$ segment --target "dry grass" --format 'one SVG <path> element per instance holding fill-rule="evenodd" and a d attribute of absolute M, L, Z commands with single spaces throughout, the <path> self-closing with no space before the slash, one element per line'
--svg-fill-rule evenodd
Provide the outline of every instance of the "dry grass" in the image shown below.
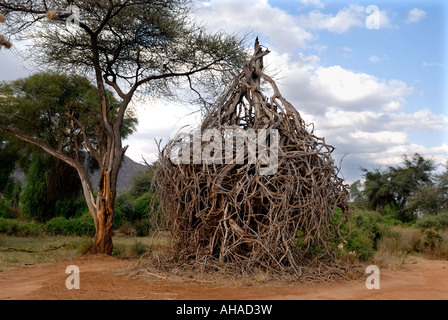
<path fill-rule="evenodd" d="M 44 263 L 64 259 L 77 258 L 81 256 L 80 248 L 86 240 L 84 238 L 66 237 L 28 237 L 24 238 L 20 237 L 2 236 L 0 239 L 0 271 L 18 268 L 23 266 Z M 57 247 L 65 244 L 66 245 L 57 250 L 46 252 L 40 252 L 53 247 Z M 11 248 L 20 250 L 37 251 L 32 253 L 17 251 L 8 250 Z"/>
<path fill-rule="evenodd" d="M 422 231 L 416 228 L 393 227 L 392 230 L 395 234 L 379 239 L 377 251 L 372 262 L 381 267 L 385 267 L 395 269 L 400 269 L 409 258 L 414 255 L 422 255 L 426 258 L 431 259 L 444 260 L 448 260 L 448 231 L 438 231 L 428 230 Z"/>
<path fill-rule="evenodd" d="M 91 243 L 92 240 L 88 238 L 78 237 L 52 236 L 28 237 L 0 236 L 0 271 L 8 270 L 30 265 L 38 264 L 67 259 L 75 259 L 81 257 Z M 153 251 L 157 250 L 168 242 L 168 236 L 164 233 L 159 233 L 153 239 L 150 237 L 114 237 L 113 239 L 115 248 L 122 253 L 122 257 L 131 258 L 138 258 L 149 250 L 150 246 Z M 59 247 L 63 246 L 56 250 L 41 252 L 52 248 Z M 19 250 L 36 251 L 31 253 Z"/>

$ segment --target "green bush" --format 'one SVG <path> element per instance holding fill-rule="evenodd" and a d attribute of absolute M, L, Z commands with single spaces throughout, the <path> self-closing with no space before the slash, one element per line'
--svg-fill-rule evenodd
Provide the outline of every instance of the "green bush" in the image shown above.
<path fill-rule="evenodd" d="M 137 218 L 135 212 L 135 208 L 134 201 L 127 196 L 128 195 L 125 195 L 118 197 L 115 206 L 115 213 L 123 217 L 125 221 L 133 222 L 138 219 Z"/>
<path fill-rule="evenodd" d="M 47 220 L 49 217 L 49 205 L 46 198 L 46 190 L 48 183 L 48 176 L 47 172 L 51 165 L 50 161 L 38 157 L 34 157 L 26 176 L 26 186 L 22 194 L 23 212 L 28 218 L 38 220 L 42 222 Z"/>
<path fill-rule="evenodd" d="M 141 219 L 143 220 L 138 220 L 134 222 L 134 227 L 136 231 L 136 235 L 140 237 L 148 236 L 150 232 L 151 226 L 149 219 Z"/>
<path fill-rule="evenodd" d="M 26 222 L 14 219 L 10 219 L 0 218 L 0 234 L 5 234 L 11 236 L 27 237 L 30 236 L 37 236 L 41 233 L 42 229 L 41 225 L 30 222 Z"/>
<path fill-rule="evenodd" d="M 443 237 L 437 232 L 431 229 L 429 229 L 425 231 L 425 237 L 423 243 L 423 245 L 426 249 L 433 250 L 438 247 L 440 246 L 440 245 L 443 241 Z"/>
<path fill-rule="evenodd" d="M 117 244 L 113 246 L 112 255 L 113 256 L 119 259 L 124 258 L 126 253 L 126 249 L 124 245 Z"/>
<path fill-rule="evenodd" d="M 441 227 L 441 229 L 445 229 L 448 228 L 448 213 L 444 213 L 437 215 L 437 218 Z"/>
<path fill-rule="evenodd" d="M 384 220 L 381 214 L 377 212 L 368 211 L 354 210 L 351 214 L 348 223 L 343 225 L 342 230 L 342 235 L 345 236 L 347 242 L 345 248 L 346 251 L 355 252 L 360 261 L 369 261 L 374 255 L 378 247 L 378 243 L 381 238 L 385 236 L 395 237 L 396 235 L 391 232 L 389 226 L 385 225 Z"/>
<path fill-rule="evenodd" d="M 418 227 L 423 231 L 424 230 L 434 228 L 432 229 L 440 230 L 448 228 L 448 213 L 443 213 L 445 214 L 440 214 L 436 216 L 432 215 L 426 215 L 417 220 L 416 225 Z"/>
<path fill-rule="evenodd" d="M 50 220 L 45 224 L 45 228 L 47 233 L 55 235 L 64 235 L 85 236 L 89 236 L 91 237 L 95 235 L 95 228 L 93 218 L 87 213 L 78 218 L 67 219 L 63 217 L 57 217 Z"/>
<path fill-rule="evenodd" d="M 116 229 L 120 228 L 123 224 L 125 220 L 125 217 L 123 213 L 120 209 L 115 209 L 114 214 L 114 224 L 113 228 Z"/>
<path fill-rule="evenodd" d="M 5 201 L 8 206 L 8 207 L 17 209 L 19 207 L 21 192 L 22 194 L 22 186 L 21 182 L 10 178 L 8 178 L 8 180 L 2 193 L 3 193 Z"/>
<path fill-rule="evenodd" d="M 135 204 L 135 215 L 137 219 L 141 219 L 149 214 L 150 197 L 148 193 L 146 193 L 136 199 Z"/>
<path fill-rule="evenodd" d="M 144 244 L 140 241 L 135 241 L 131 248 L 130 247 L 131 255 L 134 256 L 139 257 L 148 252 L 149 248 L 148 246 Z"/>
<path fill-rule="evenodd" d="M 5 202 L 0 200 L 0 218 L 11 219 L 13 219 L 14 218 L 12 210 L 9 207 Z"/>
<path fill-rule="evenodd" d="M 84 198 L 80 197 L 75 197 L 67 199 L 57 201 L 54 206 L 55 215 L 65 217 L 66 219 L 79 217 L 88 212 L 88 208 Z"/>
<path fill-rule="evenodd" d="M 389 203 L 385 205 L 381 212 L 382 215 L 387 218 L 388 221 L 393 221 L 395 220 L 401 222 L 399 219 L 400 217 L 400 211 L 397 207 L 397 206 L 391 203 Z"/>
<path fill-rule="evenodd" d="M 362 261 L 367 261 L 373 258 L 375 251 L 374 246 L 375 248 L 375 243 L 372 238 L 371 234 L 365 232 L 365 230 L 359 229 L 354 229 L 351 233 L 347 239 L 346 250 L 350 252 L 355 252 L 357 257 Z"/>

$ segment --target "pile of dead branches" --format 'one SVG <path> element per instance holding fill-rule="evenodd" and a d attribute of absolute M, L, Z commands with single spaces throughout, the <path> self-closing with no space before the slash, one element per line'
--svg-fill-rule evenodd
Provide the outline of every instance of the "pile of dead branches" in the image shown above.
<path fill-rule="evenodd" d="M 313 261 L 319 265 L 334 261 L 335 248 L 340 241 L 339 228 L 347 216 L 348 187 L 338 175 L 339 171 L 331 156 L 333 147 L 325 143 L 325 139 L 315 136 L 310 125 L 306 125 L 299 113 L 281 94 L 273 79 L 263 72 L 263 58 L 270 51 L 260 46 L 257 40 L 254 55 L 243 67 L 242 71 L 220 98 L 215 106 L 203 119 L 200 130 L 216 129 L 224 135 L 231 130 L 276 130 L 278 134 L 277 145 L 270 135 L 265 137 L 272 157 L 272 147 L 276 145 L 278 162 L 273 174 L 261 173 L 266 163 L 250 161 L 250 148 L 246 146 L 240 158 L 235 157 L 233 163 L 221 162 L 204 163 L 173 161 L 172 154 L 177 153 L 180 141 L 194 141 L 193 132 L 179 134 L 160 151 L 160 164 L 154 177 L 161 199 L 160 206 L 171 230 L 174 241 L 171 262 L 181 265 L 222 267 L 230 265 L 245 273 L 255 269 L 270 272 L 286 272 L 300 275 Z M 181 156 L 194 158 L 194 148 Z M 215 138 L 214 143 L 222 143 L 222 150 L 226 150 L 225 142 Z M 211 144 L 200 140 L 202 150 Z M 233 148 L 234 155 L 238 152 L 234 143 Z M 269 98 L 262 92 L 271 92 Z"/>

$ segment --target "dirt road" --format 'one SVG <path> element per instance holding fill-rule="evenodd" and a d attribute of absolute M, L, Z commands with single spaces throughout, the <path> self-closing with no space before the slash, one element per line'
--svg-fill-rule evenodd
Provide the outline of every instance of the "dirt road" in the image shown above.
<path fill-rule="evenodd" d="M 135 265 L 135 261 L 118 260 L 112 257 L 92 256 L 86 258 L 25 267 L 15 270 L 0 272 L 0 299 L 120 299 L 140 299 L 217 300 L 264 299 L 268 300 L 313 299 L 448 299 L 448 262 L 417 259 L 411 263 L 406 264 L 399 270 L 381 270 L 379 290 L 367 290 L 365 286 L 365 279 L 356 280 L 348 282 L 327 283 L 311 285 L 297 283 L 293 284 L 264 283 L 246 287 L 242 285 L 216 284 L 208 285 L 187 281 L 174 280 L 151 277 L 145 280 L 130 279 L 126 270 Z M 80 290 L 68 290 L 64 284 L 68 276 L 65 272 L 68 265 L 77 265 L 80 270 Z"/>

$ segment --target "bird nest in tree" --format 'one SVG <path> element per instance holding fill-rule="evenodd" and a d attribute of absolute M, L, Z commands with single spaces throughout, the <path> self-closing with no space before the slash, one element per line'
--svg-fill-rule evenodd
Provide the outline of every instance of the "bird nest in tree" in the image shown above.
<path fill-rule="evenodd" d="M 338 175 L 339 171 L 331 156 L 333 147 L 325 143 L 325 139 L 317 137 L 301 117 L 298 111 L 283 97 L 273 79 L 263 72 L 263 58 L 270 51 L 261 47 L 257 40 L 253 57 L 243 65 L 243 69 L 219 99 L 216 105 L 204 118 L 200 130 L 203 136 L 198 138 L 197 132 L 181 133 L 160 151 L 160 164 L 154 177 L 161 197 L 160 207 L 167 220 L 174 239 L 171 260 L 179 265 L 214 266 L 234 266 L 244 273 L 256 270 L 302 274 L 312 261 L 327 266 L 334 260 L 335 248 L 341 241 L 339 227 L 347 215 L 348 187 Z M 237 132 L 241 133 L 244 148 L 238 148 Z M 204 132 L 214 132 L 213 139 L 204 137 Z M 272 92 L 269 98 L 262 91 Z M 211 156 L 204 160 L 204 154 Z M 173 160 L 173 153 L 178 157 Z M 222 155 L 216 150 L 222 150 Z"/>

